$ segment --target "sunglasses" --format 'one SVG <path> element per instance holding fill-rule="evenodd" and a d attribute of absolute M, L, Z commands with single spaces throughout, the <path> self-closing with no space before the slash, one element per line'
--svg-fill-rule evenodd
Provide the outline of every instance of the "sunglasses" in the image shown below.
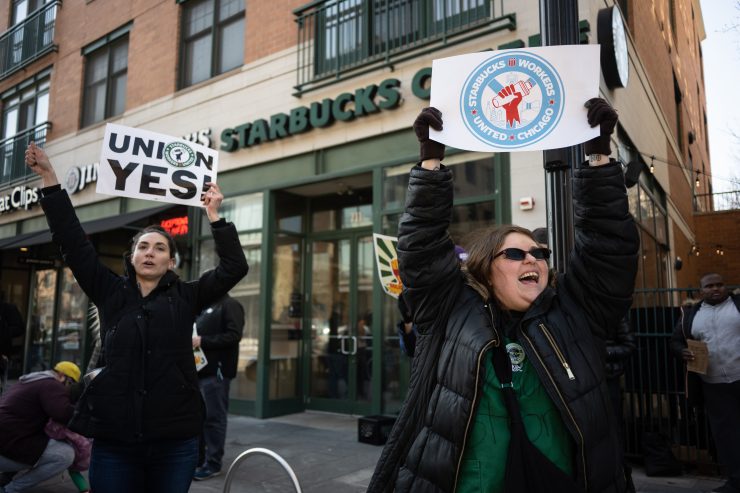
<path fill-rule="evenodd" d="M 494 255 L 493 259 L 503 255 L 506 259 L 518 261 L 522 261 L 525 260 L 527 254 L 531 255 L 537 260 L 546 260 L 550 258 L 551 250 L 544 247 L 534 247 L 527 251 L 517 248 L 507 248 Z"/>

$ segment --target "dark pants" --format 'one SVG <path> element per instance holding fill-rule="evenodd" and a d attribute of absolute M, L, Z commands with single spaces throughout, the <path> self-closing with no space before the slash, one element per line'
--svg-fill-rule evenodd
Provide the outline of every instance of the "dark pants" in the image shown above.
<path fill-rule="evenodd" d="M 217 376 L 210 376 L 199 379 L 199 384 L 206 406 L 206 417 L 201 438 L 205 450 L 204 459 L 200 465 L 207 466 L 216 471 L 221 471 L 227 427 L 227 419 L 229 396 L 230 379 Z"/>
<path fill-rule="evenodd" d="M 106 493 L 156 492 L 161 493 L 186 493 L 189 489 L 197 462 L 198 450 L 198 438 L 182 440 L 161 440 L 153 442 L 132 444 L 106 441 L 99 439 L 94 439 L 89 474 L 91 490 Z"/>
<path fill-rule="evenodd" d="M 740 380 L 727 384 L 712 384 L 704 383 L 703 387 L 705 408 L 721 464 L 725 466 L 729 480 L 736 490 L 740 492 Z"/>

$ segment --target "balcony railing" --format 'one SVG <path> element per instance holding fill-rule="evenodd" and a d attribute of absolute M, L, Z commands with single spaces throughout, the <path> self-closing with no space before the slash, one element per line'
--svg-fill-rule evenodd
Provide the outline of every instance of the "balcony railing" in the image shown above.
<path fill-rule="evenodd" d="M 41 146 L 46 142 L 46 135 L 51 126 L 51 122 L 45 122 L 32 128 L 4 140 L 0 141 L 0 155 L 2 162 L 0 181 L 0 187 L 4 187 L 16 182 L 22 181 L 34 174 L 25 164 L 25 151 L 29 143 L 32 141 Z"/>
<path fill-rule="evenodd" d="M 694 200 L 694 210 L 697 212 L 712 212 L 736 210 L 740 210 L 740 190 L 735 190 L 735 191 L 701 194 L 696 194 Z"/>
<path fill-rule="evenodd" d="M 29 16 L 20 23 L 14 26 L 0 37 L 0 79 L 8 76 L 31 63 L 50 51 L 56 50 L 56 46 L 53 42 L 57 7 L 62 4 L 60 0 L 56 0 L 46 5 Z"/>
<path fill-rule="evenodd" d="M 488 26 L 493 30 L 516 29 L 515 13 L 504 13 L 503 0 L 317 0 L 293 11 L 298 27 L 298 54 L 296 90 L 299 94 L 329 81 L 338 79 L 367 65 L 396 63 L 404 59 L 403 54 L 413 51 L 416 56 L 420 48 L 433 43 L 451 44 L 450 36 L 459 39 L 459 34 L 472 29 Z"/>

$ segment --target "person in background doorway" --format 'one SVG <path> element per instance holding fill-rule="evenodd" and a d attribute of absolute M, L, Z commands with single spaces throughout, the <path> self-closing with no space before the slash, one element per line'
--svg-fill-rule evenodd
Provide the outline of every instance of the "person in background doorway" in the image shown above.
<path fill-rule="evenodd" d="M 3 391 L 7 380 L 7 375 L 10 363 L 10 358 L 13 352 L 13 347 L 12 342 L 14 338 L 23 335 L 24 331 L 23 319 L 17 307 L 13 304 L 0 299 L 0 395 Z"/>
<path fill-rule="evenodd" d="M 0 486 L 0 492 L 9 493 L 19 493 L 54 476 L 63 472 L 71 466 L 75 457 L 75 450 L 71 445 L 61 440 L 50 439 L 44 429 L 50 419 L 64 425 L 72 416 L 74 408 L 71 401 L 70 392 L 71 386 L 80 380 L 80 369 L 73 362 L 63 361 L 56 364 L 54 369 L 26 374 L 0 398 L 0 472 L 14 476 L 6 486 Z M 23 474 L 14 475 L 20 471 L 27 471 Z"/>
<path fill-rule="evenodd" d="M 130 254 L 125 259 L 125 274 L 121 276 L 113 272 L 102 263 L 81 225 L 68 195 L 60 186 L 54 168 L 43 150 L 31 143 L 26 150 L 25 163 L 42 179 L 41 204 L 54 241 L 83 291 L 98 308 L 101 327 L 102 369 L 85 388 L 69 424 L 70 430 L 94 439 L 89 474 L 92 491 L 106 493 L 154 492 L 161 493 L 185 493 L 189 489 L 198 460 L 198 437 L 202 431 L 204 407 L 199 389 L 192 347 L 192 334 L 195 318 L 202 310 L 225 295 L 247 274 L 248 266 L 235 226 L 218 216 L 223 197 L 216 183 L 209 183 L 202 199 L 219 259 L 217 267 L 193 281 L 182 281 L 175 271 L 176 244 L 170 235 L 159 226 L 148 226 L 132 238 Z"/>
<path fill-rule="evenodd" d="M 685 362 L 693 361 L 695 356 L 688 347 L 687 340 L 691 339 L 705 342 L 708 350 L 708 366 L 706 375 L 700 375 L 704 406 L 720 459 L 726 469 L 728 478 L 726 483 L 713 491 L 724 493 L 740 493 L 740 294 L 730 294 L 721 275 L 717 273 L 708 273 L 700 278 L 701 301 L 689 307 L 681 306 L 681 315 L 673 333 L 671 346 L 675 356 Z M 690 371 L 687 377 L 687 390 L 691 379 L 696 378 L 696 373 Z"/>
<path fill-rule="evenodd" d="M 205 354 L 207 365 L 198 372 L 199 386 L 206 405 L 206 416 L 201 438 L 201 447 L 204 451 L 203 458 L 193 476 L 194 480 L 204 480 L 220 474 L 227 428 L 227 420 L 230 382 L 236 375 L 238 360 L 239 344 L 243 334 L 244 320 L 244 309 L 236 299 L 226 295 L 201 313 L 196 320 L 197 335 L 192 337 L 193 348 L 201 347 Z"/>

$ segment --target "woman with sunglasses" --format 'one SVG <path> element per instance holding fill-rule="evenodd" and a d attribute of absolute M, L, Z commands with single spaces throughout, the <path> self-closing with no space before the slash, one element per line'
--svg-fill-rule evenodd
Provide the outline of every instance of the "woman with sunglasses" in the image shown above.
<path fill-rule="evenodd" d="M 429 139 L 429 128 L 442 129 L 442 114 L 434 108 L 425 108 L 413 124 L 421 147 L 421 162 L 411 170 L 405 212 L 400 220 L 398 251 L 404 295 L 419 333 L 409 393 L 379 461 L 368 491 L 459 492 L 553 492 L 623 493 L 626 487 L 615 421 L 609 400 L 604 371 L 604 338 L 630 307 L 637 265 L 638 233 L 629 211 L 621 166 L 610 158 L 610 136 L 618 120 L 615 110 L 601 98 L 586 102 L 588 123 L 600 126 L 600 136 L 584 144 L 590 161 L 574 170 L 572 180 L 575 217 L 575 243 L 567 272 L 548 285 L 549 250 L 536 242 L 529 230 L 512 225 L 478 231 L 466 245 L 469 257 L 462 268 L 455 260 L 454 244 L 448 233 L 453 203 L 452 171 L 441 164 L 445 146 Z"/>

